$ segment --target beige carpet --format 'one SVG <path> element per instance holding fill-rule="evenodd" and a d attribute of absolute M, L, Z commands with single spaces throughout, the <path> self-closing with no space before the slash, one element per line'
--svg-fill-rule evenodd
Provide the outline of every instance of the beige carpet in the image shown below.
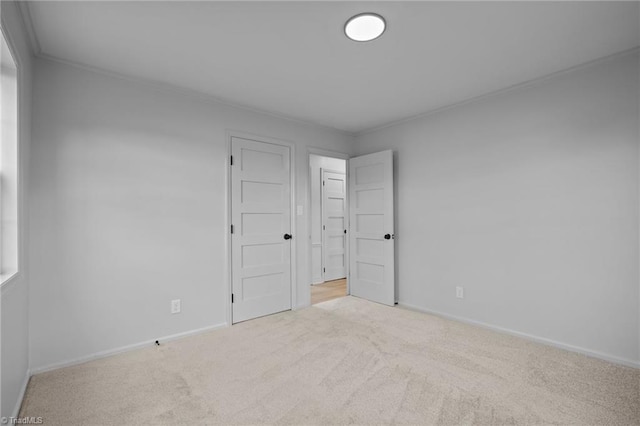
<path fill-rule="evenodd" d="M 620 366 L 437 317 L 401 309 L 383 306 L 346 296 L 299 311 L 278 314 L 169 343 L 34 376 L 29 385 L 20 416 L 42 416 L 46 425 L 194 424 L 444 424 L 522 424 L 631 425 L 640 423 L 640 370 Z"/>

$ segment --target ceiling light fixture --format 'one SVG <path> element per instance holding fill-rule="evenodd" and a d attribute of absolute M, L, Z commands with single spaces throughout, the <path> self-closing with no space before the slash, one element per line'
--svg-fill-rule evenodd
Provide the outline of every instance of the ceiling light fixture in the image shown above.
<path fill-rule="evenodd" d="M 380 37 L 384 32 L 386 28 L 386 23 L 383 17 L 374 13 L 361 13 L 350 18 L 345 24 L 344 31 L 347 37 L 353 41 L 362 42 L 372 41 Z"/>

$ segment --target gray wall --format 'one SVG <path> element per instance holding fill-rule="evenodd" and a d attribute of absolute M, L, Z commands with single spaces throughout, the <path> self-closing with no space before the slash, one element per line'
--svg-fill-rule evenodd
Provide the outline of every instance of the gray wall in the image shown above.
<path fill-rule="evenodd" d="M 229 284 L 225 280 L 225 178 L 228 159 L 226 131 L 230 129 L 296 142 L 296 193 L 298 205 L 307 203 L 308 146 L 344 152 L 353 141 L 352 136 L 323 128 L 227 106 L 148 85 L 45 60 L 38 60 L 34 89 L 35 94 L 31 184 L 31 324 L 31 365 L 36 370 L 170 335 L 225 324 Z M 297 238 L 297 298 L 292 305 L 303 306 L 310 302 L 308 247 L 304 238 Z M 307 235 L 308 224 L 303 216 L 297 216 L 297 236 Z M 182 314 L 170 315 L 170 299 L 182 299 Z"/>
<path fill-rule="evenodd" d="M 18 230 L 19 234 L 18 248 L 20 256 L 19 261 L 19 275 L 3 285 L 0 291 L 0 348 L 0 379 L 1 383 L 0 394 L 0 416 L 5 417 L 15 415 L 28 377 L 29 326 L 28 321 L 28 290 L 27 269 L 28 265 L 26 241 L 28 229 L 27 222 L 27 198 L 26 194 L 31 122 L 31 96 L 32 58 L 27 36 L 22 26 L 22 21 L 16 3 L 9 1 L 3 1 L 1 7 L 2 25 L 19 67 L 19 106 L 20 110 L 19 121 L 20 130 L 19 141 L 19 165 L 20 169 Z"/>
<path fill-rule="evenodd" d="M 623 362 L 639 362 L 639 248 L 638 210 L 639 76 L 638 52 L 542 80 L 531 85 L 356 137 L 358 155 L 393 148 L 396 157 L 397 261 L 400 303 L 549 340 Z M 465 300 L 455 299 L 455 286 L 465 287 Z"/>

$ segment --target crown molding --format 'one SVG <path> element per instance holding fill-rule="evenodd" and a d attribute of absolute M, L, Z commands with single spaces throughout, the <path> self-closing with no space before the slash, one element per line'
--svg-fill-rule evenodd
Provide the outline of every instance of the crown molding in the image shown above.
<path fill-rule="evenodd" d="M 530 80 L 469 98 L 433 109 L 419 114 L 389 122 L 385 124 L 356 132 L 354 137 L 358 137 L 391 127 L 422 119 L 445 111 L 479 101 L 502 95 L 509 92 L 524 89 L 552 78 L 558 77 L 569 73 L 600 64 L 640 52 L 640 45 L 636 47 L 583 63 Z"/>
<path fill-rule="evenodd" d="M 29 2 L 24 0 L 17 0 L 18 9 L 22 19 L 26 33 L 27 33 L 31 50 L 34 56 L 40 55 L 42 51 L 40 43 L 36 32 L 34 28 L 32 15 L 30 9 Z"/>
<path fill-rule="evenodd" d="M 303 125 L 336 133 L 353 138 L 355 133 L 342 129 L 337 128 L 324 124 L 293 117 L 287 115 L 274 112 L 233 102 L 229 100 L 195 90 L 176 85 L 142 77 L 134 76 L 89 65 L 82 63 L 59 58 L 42 52 L 34 56 L 41 59 L 83 70 L 100 74 L 113 78 L 122 80 L 146 86 L 161 92 L 175 94 L 207 103 L 241 110 Z"/>
<path fill-rule="evenodd" d="M 334 127 L 330 125 L 294 117 L 283 114 L 245 105 L 209 94 L 177 85 L 122 73 L 56 57 L 43 52 L 35 30 L 28 0 L 16 0 L 28 35 L 33 53 L 36 57 L 112 77 L 150 86 L 157 90 L 179 94 L 208 103 L 220 105 L 268 116 L 275 118 L 335 132 L 353 138 L 376 132 L 383 129 L 422 119 L 451 109 L 505 94 L 512 91 L 524 89 L 552 78 L 640 52 L 640 46 L 629 49 L 542 76 L 530 80 L 442 106 L 414 115 L 385 123 L 381 125 L 356 131 L 351 131 Z"/>
<path fill-rule="evenodd" d="M 262 109 L 241 104 L 212 95 L 169 83 L 165 83 L 142 77 L 138 77 L 101 68 L 74 61 L 67 60 L 50 55 L 43 51 L 33 23 L 33 19 L 28 0 L 15 0 L 27 34 L 32 53 L 35 57 L 51 61 L 120 79 L 147 85 L 164 92 L 170 92 L 209 103 L 226 106 L 276 118 L 330 131 L 354 138 L 357 133 L 325 124 L 277 113 Z"/>

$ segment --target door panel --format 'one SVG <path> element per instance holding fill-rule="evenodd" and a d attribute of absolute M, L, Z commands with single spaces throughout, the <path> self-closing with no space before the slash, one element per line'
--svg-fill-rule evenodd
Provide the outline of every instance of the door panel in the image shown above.
<path fill-rule="evenodd" d="M 346 261 L 347 257 L 345 232 L 346 228 L 346 196 L 347 192 L 346 183 L 346 175 L 342 173 L 337 173 L 323 170 L 322 174 L 323 184 L 322 199 L 323 221 L 323 247 L 324 259 L 323 263 L 324 271 L 324 280 L 328 281 L 346 277 Z"/>
<path fill-rule="evenodd" d="M 351 175 L 349 186 L 349 196 L 352 201 L 350 208 L 350 221 L 352 228 L 350 235 L 350 287 L 352 295 L 392 306 L 395 304 L 394 260 L 393 173 L 393 155 L 391 150 L 353 158 L 349 160 L 349 168 Z"/>
<path fill-rule="evenodd" d="M 289 147 L 233 137 L 231 145 L 234 162 L 231 169 L 231 214 L 233 227 L 232 242 L 232 277 L 233 297 L 232 322 L 234 323 L 286 310 L 291 309 L 291 240 L 284 240 L 283 235 L 291 233 L 291 212 L 290 151 Z"/>

